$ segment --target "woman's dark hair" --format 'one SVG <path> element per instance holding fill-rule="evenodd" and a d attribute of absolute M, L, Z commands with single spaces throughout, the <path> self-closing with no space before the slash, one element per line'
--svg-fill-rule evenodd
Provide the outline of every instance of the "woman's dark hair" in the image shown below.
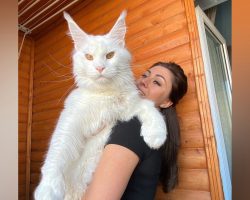
<path fill-rule="evenodd" d="M 187 78 L 182 68 L 177 64 L 173 62 L 167 62 L 169 63 L 162 62 L 158 62 L 153 64 L 150 68 L 157 66 L 165 67 L 173 73 L 172 88 L 169 97 L 173 104 L 167 108 L 161 108 L 161 112 L 165 119 L 166 124 L 168 133 L 166 142 L 163 147 L 164 149 L 160 178 L 163 188 L 163 192 L 168 192 L 172 190 L 176 186 L 178 182 L 178 169 L 177 160 L 178 152 L 180 144 L 180 130 L 179 123 L 175 107 L 181 98 L 186 94 L 188 85 L 187 82 Z"/>

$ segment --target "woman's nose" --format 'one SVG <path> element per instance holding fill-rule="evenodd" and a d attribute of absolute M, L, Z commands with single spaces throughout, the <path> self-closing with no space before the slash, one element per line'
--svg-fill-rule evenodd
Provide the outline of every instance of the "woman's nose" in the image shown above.
<path fill-rule="evenodd" d="M 149 78 L 145 77 L 147 78 L 143 78 L 141 79 L 141 83 L 146 89 L 148 86 L 148 84 Z"/>

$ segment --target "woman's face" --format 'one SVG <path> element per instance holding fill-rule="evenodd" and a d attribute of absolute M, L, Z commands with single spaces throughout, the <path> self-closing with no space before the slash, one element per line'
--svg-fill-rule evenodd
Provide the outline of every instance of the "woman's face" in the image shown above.
<path fill-rule="evenodd" d="M 171 71 L 161 66 L 154 66 L 146 71 L 142 76 L 138 79 L 136 84 L 140 92 L 140 95 L 144 98 L 151 100 L 154 102 L 156 107 L 164 108 L 168 107 L 172 105 L 172 103 L 169 98 L 170 93 L 172 88 L 172 85 L 173 75 Z"/>

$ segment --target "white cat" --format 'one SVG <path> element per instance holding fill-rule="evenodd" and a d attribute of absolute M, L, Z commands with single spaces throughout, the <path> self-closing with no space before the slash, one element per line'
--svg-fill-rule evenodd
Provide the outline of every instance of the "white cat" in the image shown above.
<path fill-rule="evenodd" d="M 138 91 L 134 83 L 134 79 L 130 67 L 131 55 L 125 47 L 124 39 L 126 31 L 125 19 L 126 13 L 125 10 L 120 16 L 114 26 L 108 34 L 100 36 L 95 36 L 89 35 L 82 31 L 79 27 L 67 13 L 63 14 L 68 23 L 69 29 L 74 42 L 73 65 L 73 71 L 75 78 L 77 88 L 72 91 L 66 99 L 64 108 L 61 114 L 51 140 L 45 162 L 41 170 L 42 174 L 41 182 L 36 189 L 34 196 L 36 200 L 76 200 L 81 199 L 91 179 L 105 145 L 117 120 L 128 121 L 136 115 L 142 124 L 141 131 L 141 135 L 146 143 L 152 148 L 159 148 L 164 142 L 166 138 L 166 128 L 165 123 L 161 115 L 154 106 L 153 102 L 140 98 Z"/>

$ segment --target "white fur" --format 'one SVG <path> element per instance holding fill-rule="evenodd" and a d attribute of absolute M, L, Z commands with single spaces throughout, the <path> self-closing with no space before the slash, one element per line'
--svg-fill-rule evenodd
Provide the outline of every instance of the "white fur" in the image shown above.
<path fill-rule="evenodd" d="M 127 121 L 136 116 L 142 122 L 141 135 L 146 143 L 152 148 L 157 149 L 163 144 L 166 138 L 166 128 L 165 123 L 161 115 L 154 106 L 153 102 L 140 98 L 134 82 L 133 76 L 130 67 L 131 56 L 124 46 L 124 38 L 126 30 L 125 23 L 125 12 L 121 15 L 112 29 L 109 33 L 103 36 L 92 36 L 88 35 L 82 31 L 68 14 L 63 13 L 69 25 L 70 32 L 75 44 L 75 50 L 73 56 L 73 72 L 78 87 L 72 91 L 66 99 L 64 109 L 61 114 L 51 140 L 45 162 L 42 168 L 42 178 L 40 183 L 36 190 L 34 195 L 36 200 L 80 200 L 90 182 L 94 171 L 97 165 L 103 149 L 111 133 L 112 128 L 118 120 Z M 113 59 L 106 59 L 106 54 L 112 51 L 115 52 Z M 85 58 L 86 53 L 93 55 L 94 59 L 90 61 Z M 101 66 L 105 67 L 101 75 L 95 68 Z"/>

